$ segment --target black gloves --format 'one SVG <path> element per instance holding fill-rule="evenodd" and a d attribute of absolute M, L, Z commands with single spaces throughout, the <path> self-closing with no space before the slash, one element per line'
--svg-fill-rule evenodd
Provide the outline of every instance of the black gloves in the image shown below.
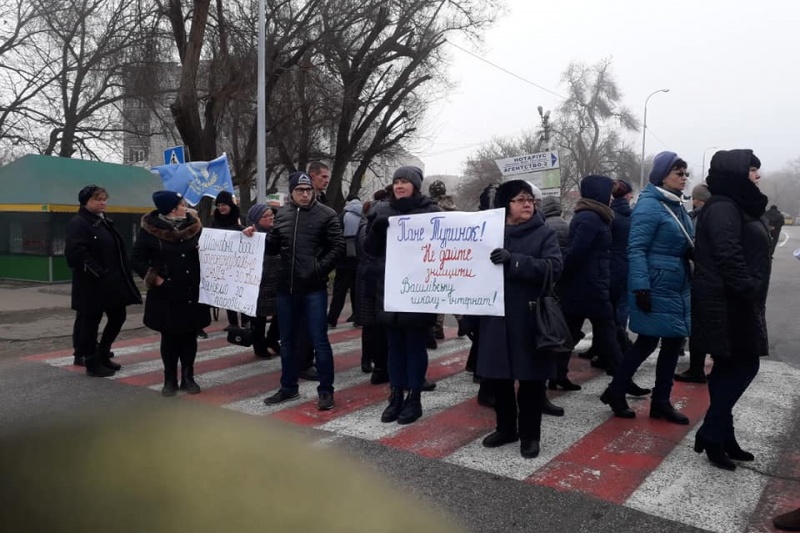
<path fill-rule="evenodd" d="M 501 248 L 497 248 L 492 251 L 490 255 L 490 259 L 493 264 L 506 264 L 510 262 L 511 256 L 510 252 L 508 250 Z"/>
<path fill-rule="evenodd" d="M 633 292 L 634 294 L 636 303 L 640 310 L 646 313 L 650 313 L 652 310 L 651 292 L 648 290 L 638 290 Z"/>
<path fill-rule="evenodd" d="M 388 218 L 384 217 L 379 217 L 373 221 L 371 229 L 379 233 L 385 233 L 389 226 L 389 222 Z"/>

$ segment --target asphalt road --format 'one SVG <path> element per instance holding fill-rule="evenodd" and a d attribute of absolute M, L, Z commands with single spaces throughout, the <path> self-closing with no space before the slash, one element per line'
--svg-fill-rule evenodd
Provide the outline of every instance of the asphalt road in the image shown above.
<path fill-rule="evenodd" d="M 575 493 L 564 492 L 474 470 L 363 440 L 340 436 L 330 440 L 330 445 L 354 459 L 359 468 L 381 472 L 396 489 L 413 495 L 422 501 L 448 513 L 469 532 L 589 532 L 648 533 L 703 531 L 680 523 Z M 104 410 L 110 418 L 122 407 L 130 405 L 160 406 L 163 399 L 146 388 L 127 386 L 107 380 L 95 379 L 16 357 L 0 359 L 0 435 L 19 431 L 29 424 L 46 424 L 49 419 L 76 415 L 90 408 Z M 800 246 L 800 227 L 789 227 L 784 230 L 786 238 L 775 254 L 772 281 L 767 309 L 772 358 L 800 369 L 800 297 L 800 263 L 791 253 Z M 320 430 L 295 428 L 300 439 L 325 443 L 330 435 Z M 69 348 L 69 336 L 48 340 L 47 350 Z M 17 353 L 37 353 L 37 331 L 32 327 L 30 349 L 17 349 Z M 796 443 L 800 433 L 795 426 L 791 433 L 781 437 Z M 206 408 L 183 401 L 182 409 Z M 230 417 L 245 416 L 231 411 Z M 230 492 L 236 487 L 219 487 Z"/>

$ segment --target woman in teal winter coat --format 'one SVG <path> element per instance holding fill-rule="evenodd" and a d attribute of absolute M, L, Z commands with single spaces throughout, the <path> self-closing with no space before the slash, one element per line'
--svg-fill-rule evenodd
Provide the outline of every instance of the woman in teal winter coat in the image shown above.
<path fill-rule="evenodd" d="M 628 297 L 630 305 L 630 329 L 639 336 L 616 370 L 612 382 L 600 398 L 610 406 L 617 417 L 634 418 L 635 414 L 627 405 L 625 393 L 635 372 L 661 341 L 656 371 L 656 381 L 652 396 L 649 414 L 651 418 L 661 418 L 677 424 L 689 424 L 689 418 L 675 410 L 670 401 L 673 376 L 684 338 L 690 334 L 690 280 L 689 259 L 693 246 L 693 226 L 681 203 L 681 198 L 688 176 L 686 163 L 673 152 L 661 152 L 655 158 L 649 178 L 650 183 L 641 193 L 632 214 L 628 250 L 629 267 L 628 282 Z"/>

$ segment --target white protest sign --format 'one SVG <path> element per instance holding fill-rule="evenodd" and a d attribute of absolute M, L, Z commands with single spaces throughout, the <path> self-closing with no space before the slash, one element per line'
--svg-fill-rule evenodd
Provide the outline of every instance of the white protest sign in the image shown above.
<path fill-rule="evenodd" d="M 491 264 L 489 257 L 492 250 L 504 246 L 505 209 L 497 209 L 480 212 L 439 212 L 391 217 L 387 235 L 384 303 L 385 311 L 504 316 L 503 266 Z"/>
<path fill-rule="evenodd" d="M 199 302 L 216 307 L 236 311 L 251 316 L 255 316 L 262 272 L 265 247 L 265 233 L 255 233 L 251 238 L 238 231 L 211 229 L 203 229 L 199 244 L 200 270 L 201 276 Z"/>

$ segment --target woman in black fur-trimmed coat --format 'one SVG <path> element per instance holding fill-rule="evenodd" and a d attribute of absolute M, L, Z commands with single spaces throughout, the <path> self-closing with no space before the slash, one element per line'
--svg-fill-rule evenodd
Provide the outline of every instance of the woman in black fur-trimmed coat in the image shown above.
<path fill-rule="evenodd" d="M 209 325 L 210 315 L 207 306 L 199 303 L 200 268 L 198 246 L 202 225 L 199 219 L 187 211 L 185 203 L 180 194 L 169 191 L 158 191 L 152 196 L 157 209 L 142 217 L 142 225 L 133 249 L 132 264 L 135 271 L 145 280 L 148 290 L 145 306 L 144 325 L 161 333 L 161 355 L 164 366 L 165 383 L 161 393 L 165 396 L 174 396 L 180 388 L 191 394 L 200 393 L 200 388 L 195 381 L 193 366 L 197 351 L 197 331 Z M 181 364 L 182 378 L 179 388 L 177 379 L 177 367 L 179 360 Z"/>

